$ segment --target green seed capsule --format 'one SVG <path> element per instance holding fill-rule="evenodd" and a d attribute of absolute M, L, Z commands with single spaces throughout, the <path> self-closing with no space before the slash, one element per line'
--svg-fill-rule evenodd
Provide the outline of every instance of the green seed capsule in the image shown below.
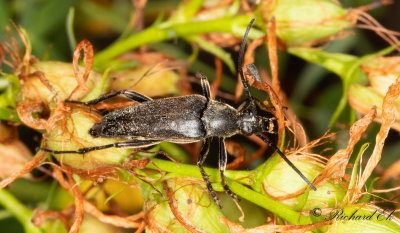
<path fill-rule="evenodd" d="M 262 12 L 268 21 L 275 16 L 277 35 L 287 46 L 292 46 L 310 43 L 336 34 L 352 25 L 351 18 L 348 11 L 333 1 L 329 0 L 280 0 L 276 1 L 265 1 L 264 9 L 268 12 Z"/>
<path fill-rule="evenodd" d="M 43 72 L 45 78 L 54 89 L 58 96 L 63 100 L 68 98 L 72 91 L 76 88 L 78 84 L 75 77 L 72 63 L 68 63 L 53 61 L 40 61 L 31 65 L 30 70 L 31 74 L 37 71 Z M 25 78 L 21 89 L 22 101 L 29 100 L 32 102 L 39 102 L 47 104 L 51 102 L 55 94 L 51 92 L 37 76 L 30 76 Z M 82 99 L 85 96 L 103 79 L 101 74 L 94 71 L 91 71 L 86 83 L 89 92 L 87 92 L 81 89 L 74 95 L 73 99 L 78 100 Z M 84 68 L 80 67 L 81 76 L 84 72 Z"/>
<path fill-rule="evenodd" d="M 318 187 L 316 191 L 310 190 L 309 192 L 299 193 L 307 187 L 307 185 L 287 163 L 282 160 L 272 167 L 271 172 L 267 174 L 263 181 L 263 188 L 265 193 L 271 197 L 289 206 L 303 210 L 307 210 L 319 207 L 319 208 L 330 207 L 334 207 L 338 200 L 342 200 L 345 193 L 342 186 L 328 182 Z M 297 160 L 293 160 L 294 165 L 311 181 L 322 171 L 322 168 L 310 162 Z"/>
<path fill-rule="evenodd" d="M 225 232 L 229 232 L 227 227 L 218 220 L 223 216 L 220 210 L 210 198 L 206 188 L 202 181 L 191 178 L 178 178 L 176 177 L 163 180 L 155 185 L 155 188 L 162 192 L 165 199 L 163 199 L 159 193 L 147 184 L 143 184 L 143 194 L 145 201 L 145 212 L 148 217 L 148 224 L 146 232 L 189 232 L 188 229 L 189 228 L 203 232 L 212 232 L 216 233 Z M 183 225 L 180 221 L 184 221 Z"/>
<path fill-rule="evenodd" d="M 88 112 L 86 108 L 71 108 L 64 117 L 54 123 L 46 136 L 46 148 L 53 150 L 60 150 L 64 151 L 69 150 L 76 150 L 80 148 L 87 147 L 110 144 L 115 142 L 118 140 L 106 138 L 93 138 L 88 132 L 95 122 L 100 121 L 100 117 L 92 112 Z M 77 154 L 57 154 L 53 155 L 61 162 L 76 169 L 91 169 L 107 167 L 119 164 L 123 162 L 127 156 L 131 153 L 131 149 L 115 148 L 106 149 L 89 152 L 83 155 Z"/>
<path fill-rule="evenodd" d="M 113 81 L 111 85 L 111 89 L 116 90 L 121 90 L 126 89 L 139 92 L 140 93 L 151 97 L 154 96 L 162 96 L 177 95 L 181 93 L 178 87 L 179 76 L 175 72 L 164 67 L 158 67 L 154 70 L 151 66 L 142 66 L 135 69 L 131 70 L 118 71 L 110 73 L 109 76 L 113 77 Z"/>

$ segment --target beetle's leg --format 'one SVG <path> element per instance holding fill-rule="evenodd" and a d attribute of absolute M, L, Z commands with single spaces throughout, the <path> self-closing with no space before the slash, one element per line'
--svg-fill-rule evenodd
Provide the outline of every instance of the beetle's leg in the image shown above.
<path fill-rule="evenodd" d="M 207 189 L 210 195 L 213 199 L 213 200 L 218 206 L 221 210 L 222 207 L 218 198 L 215 191 L 213 189 L 211 184 L 209 180 L 209 177 L 202 167 L 204 162 L 205 162 L 207 155 L 208 154 L 211 142 L 211 138 L 206 138 L 205 141 L 201 151 L 198 158 L 197 162 L 197 166 L 199 167 L 202 177 L 206 184 Z"/>
<path fill-rule="evenodd" d="M 138 148 L 145 147 L 156 144 L 161 142 L 162 141 L 154 140 L 143 140 L 141 141 L 126 141 L 113 143 L 100 146 L 89 147 L 81 148 L 77 150 L 63 151 L 53 150 L 46 148 L 40 148 L 40 150 L 47 152 L 49 152 L 55 154 L 71 154 L 69 153 L 76 154 L 84 154 L 89 152 L 92 151 L 105 149 L 113 147 L 119 148 L 134 147 Z"/>
<path fill-rule="evenodd" d="M 201 79 L 201 83 L 203 94 L 206 98 L 208 102 L 211 98 L 210 86 L 207 78 L 202 72 L 198 71 L 196 74 L 196 78 L 197 77 Z"/>
<path fill-rule="evenodd" d="M 219 142 L 219 157 L 218 161 L 220 174 L 221 176 L 221 182 L 224 189 L 227 194 L 233 198 L 233 199 L 238 200 L 237 195 L 231 191 L 229 187 L 226 183 L 225 177 L 224 174 L 226 168 L 227 162 L 227 154 L 225 142 L 224 138 L 218 138 Z"/>
<path fill-rule="evenodd" d="M 265 136 L 259 133 L 255 133 L 255 135 L 256 135 L 260 138 L 276 151 L 285 161 L 305 182 L 315 191 L 316 191 L 316 187 L 309 181 L 297 167 L 285 156 L 281 150 L 277 147 Z"/>
<path fill-rule="evenodd" d="M 136 92 L 127 90 L 121 90 L 119 91 L 107 94 L 96 99 L 91 100 L 86 102 L 82 102 L 73 100 L 65 100 L 65 102 L 73 103 L 82 104 L 86 106 L 91 106 L 96 104 L 102 101 L 109 99 L 118 95 L 123 95 L 128 98 L 133 100 L 139 102 L 151 101 L 152 99 L 146 96 Z"/>

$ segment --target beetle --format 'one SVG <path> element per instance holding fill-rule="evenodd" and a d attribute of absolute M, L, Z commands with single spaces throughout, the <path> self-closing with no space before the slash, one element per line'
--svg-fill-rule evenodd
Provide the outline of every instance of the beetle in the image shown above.
<path fill-rule="evenodd" d="M 40 149 L 54 154 L 71 153 L 84 154 L 91 151 L 104 149 L 112 147 L 132 147 L 137 148 L 150 146 L 165 141 L 183 144 L 197 142 L 203 139 L 204 143 L 198 158 L 197 163 L 208 191 L 214 202 L 221 208 L 221 204 L 210 182 L 209 177 L 203 168 L 203 164 L 209 151 L 212 138 L 218 138 L 219 152 L 218 164 L 222 185 L 226 193 L 237 200 L 237 196 L 231 191 L 226 182 L 224 174 L 227 163 L 227 153 L 225 143 L 225 138 L 240 134 L 248 136 L 254 134 L 265 142 L 285 160 L 312 189 L 317 190 L 314 186 L 294 165 L 269 139 L 264 133 L 276 133 L 275 123 L 276 119 L 268 115 L 263 114 L 265 108 L 261 102 L 251 96 L 242 68 L 242 63 L 248 34 L 255 19 L 252 19 L 247 28 L 240 47 L 238 62 L 238 69 L 247 97 L 244 103 L 237 109 L 225 103 L 212 99 L 210 93 L 210 87 L 206 76 L 199 71 L 196 75 L 201 81 L 203 95 L 195 94 L 183 96 L 157 99 L 154 100 L 137 92 L 126 90 L 111 93 L 87 102 L 68 100 L 66 102 L 81 104 L 88 106 L 92 106 L 100 102 L 118 95 L 122 95 L 139 103 L 139 104 L 112 111 L 104 115 L 101 121 L 93 125 L 88 132 L 92 137 L 115 138 L 127 140 L 105 145 L 82 148 L 71 151 L 58 151 L 45 148 Z M 248 69 L 261 84 L 258 72 L 254 65 L 249 65 Z"/>

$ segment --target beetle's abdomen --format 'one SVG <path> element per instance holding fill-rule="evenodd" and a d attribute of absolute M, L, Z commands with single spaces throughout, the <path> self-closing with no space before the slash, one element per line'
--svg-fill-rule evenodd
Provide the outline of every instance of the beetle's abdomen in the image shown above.
<path fill-rule="evenodd" d="M 204 138 L 205 132 L 201 119 L 201 115 L 206 107 L 207 102 L 204 96 L 196 95 L 190 95 L 187 96 L 159 99 L 160 100 L 149 101 L 111 112 L 105 115 L 101 122 L 95 124 L 90 131 L 93 136 L 102 137 L 108 137 L 134 139 L 148 139 L 168 141 L 187 140 L 198 140 Z"/>
<path fill-rule="evenodd" d="M 239 133 L 238 122 L 238 114 L 237 110 L 230 106 L 224 103 L 212 100 L 209 105 L 204 112 L 202 117 L 202 121 L 206 132 L 206 136 L 212 136 L 229 137 L 238 133 Z"/>

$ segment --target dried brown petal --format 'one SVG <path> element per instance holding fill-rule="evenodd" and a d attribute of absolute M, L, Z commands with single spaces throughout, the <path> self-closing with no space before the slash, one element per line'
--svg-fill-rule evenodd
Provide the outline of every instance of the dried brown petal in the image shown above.
<path fill-rule="evenodd" d="M 395 101 L 399 98 L 400 92 L 400 76 L 398 76 L 395 83 L 389 87 L 389 89 L 383 101 L 382 110 L 382 122 L 380 130 L 376 138 L 376 143 L 374 149 L 360 178 L 357 182 L 355 186 L 355 191 L 351 201 L 354 201 L 358 199 L 360 193 L 366 182 L 381 159 L 381 155 L 385 141 L 385 140 L 392 125 L 395 120 Z"/>
<path fill-rule="evenodd" d="M 322 185 L 330 179 L 341 178 L 344 176 L 347 165 L 350 157 L 356 144 L 360 139 L 362 135 L 374 119 L 376 115 L 376 106 L 369 111 L 369 113 L 362 118 L 355 122 L 352 126 L 350 130 L 350 137 L 348 145 L 345 149 L 341 149 L 336 152 L 329 160 L 322 173 L 314 180 L 314 185 L 318 186 Z"/>

